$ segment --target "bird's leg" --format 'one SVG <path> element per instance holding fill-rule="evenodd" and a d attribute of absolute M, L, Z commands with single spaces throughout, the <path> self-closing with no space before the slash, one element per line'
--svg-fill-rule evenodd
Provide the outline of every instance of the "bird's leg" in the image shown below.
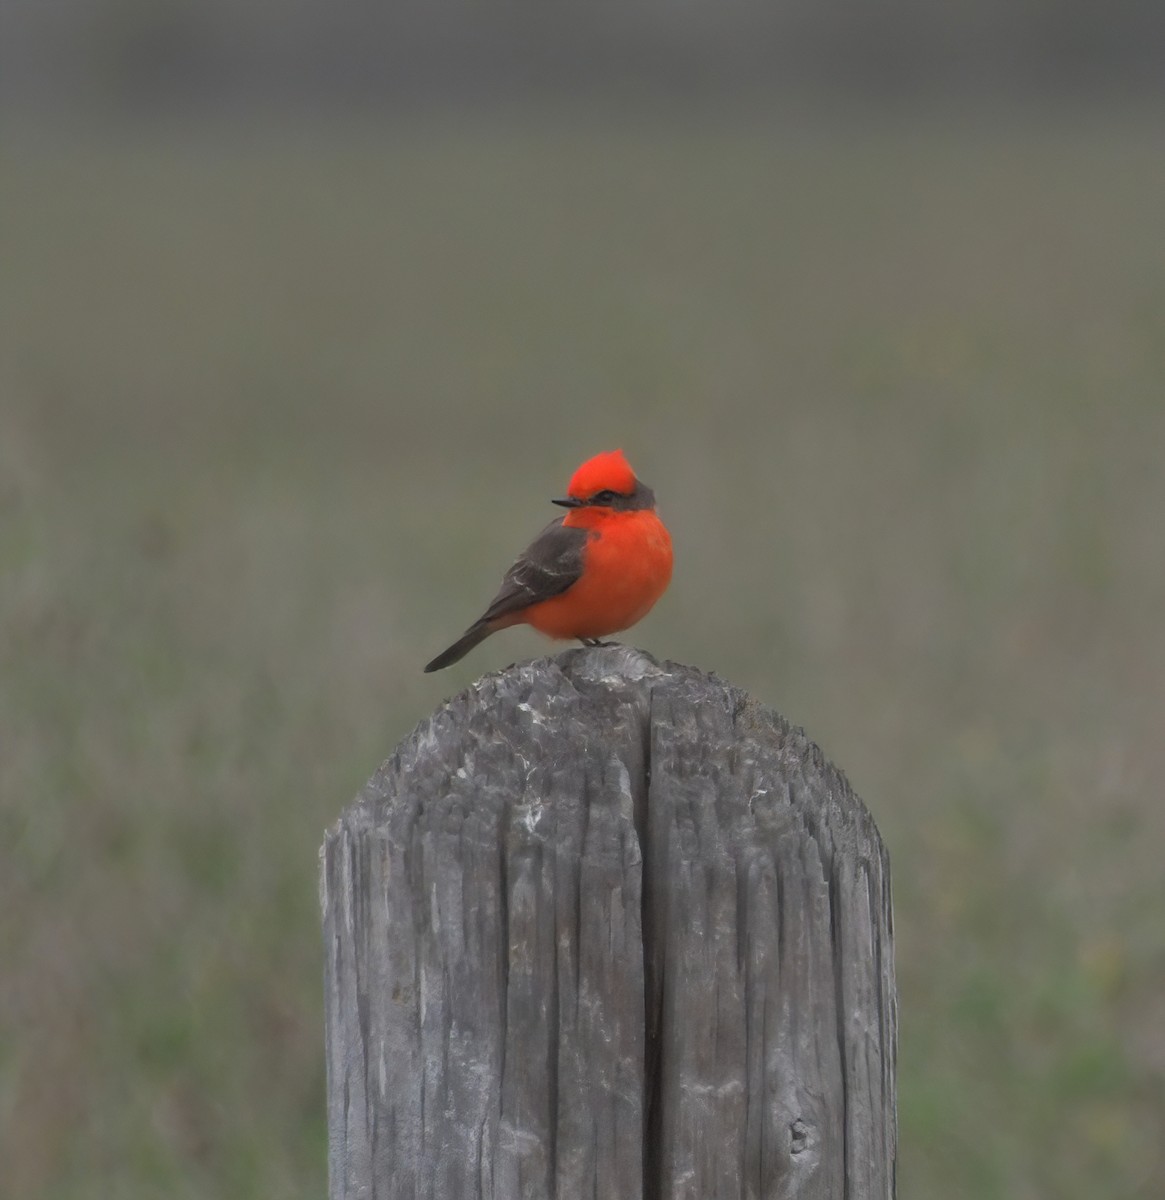
<path fill-rule="evenodd" d="M 582 637 L 578 639 L 586 646 L 591 648 L 598 647 L 605 647 L 619 645 L 617 641 L 604 641 L 598 638 Z"/>

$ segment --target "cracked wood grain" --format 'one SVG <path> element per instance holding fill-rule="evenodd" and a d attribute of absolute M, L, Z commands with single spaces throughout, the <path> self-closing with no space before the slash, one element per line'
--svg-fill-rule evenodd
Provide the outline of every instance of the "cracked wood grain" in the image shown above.
<path fill-rule="evenodd" d="M 572 651 L 486 677 L 439 709 L 396 750 L 326 837 L 322 852 L 330 1200 L 495 1200 L 590 1197 L 626 1200 L 887 1200 L 894 1196 L 896 1004 L 888 859 L 872 819 L 846 782 L 801 731 L 715 677 L 617 645 Z"/>

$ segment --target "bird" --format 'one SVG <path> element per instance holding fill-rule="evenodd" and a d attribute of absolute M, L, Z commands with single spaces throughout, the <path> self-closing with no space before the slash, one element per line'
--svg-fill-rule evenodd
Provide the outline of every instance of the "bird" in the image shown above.
<path fill-rule="evenodd" d="M 565 498 L 551 501 L 570 511 L 548 524 L 508 570 L 494 599 L 459 639 L 425 666 L 424 672 L 434 672 L 454 664 L 487 637 L 501 629 L 524 623 L 555 639 L 578 639 L 586 645 L 600 645 L 603 638 L 633 626 L 651 610 L 671 581 L 673 553 L 670 533 L 656 512 L 654 491 L 637 478 L 621 449 L 597 454 L 580 465 L 570 480 Z"/>

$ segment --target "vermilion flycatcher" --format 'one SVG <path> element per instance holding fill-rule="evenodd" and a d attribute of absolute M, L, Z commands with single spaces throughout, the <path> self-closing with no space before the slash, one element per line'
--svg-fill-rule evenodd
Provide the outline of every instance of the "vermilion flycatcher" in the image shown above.
<path fill-rule="evenodd" d="M 571 511 L 549 524 L 506 573 L 500 590 L 486 610 L 455 643 L 425 666 L 428 673 L 451 665 L 489 635 L 501 629 L 523 622 L 554 638 L 575 638 L 592 645 L 604 636 L 627 629 L 646 615 L 669 585 L 674 557 L 669 533 L 655 511 L 654 492 L 637 479 L 621 450 L 598 454 L 580 466 L 570 481 L 567 498 L 553 501 Z"/>

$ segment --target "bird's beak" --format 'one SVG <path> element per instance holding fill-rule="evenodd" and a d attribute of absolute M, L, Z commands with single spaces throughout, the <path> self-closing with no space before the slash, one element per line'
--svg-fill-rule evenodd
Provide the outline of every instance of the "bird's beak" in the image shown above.
<path fill-rule="evenodd" d="M 572 497 L 557 499 L 552 500 L 552 503 L 559 506 L 570 508 L 579 507 L 583 505 L 585 501 Z"/>

